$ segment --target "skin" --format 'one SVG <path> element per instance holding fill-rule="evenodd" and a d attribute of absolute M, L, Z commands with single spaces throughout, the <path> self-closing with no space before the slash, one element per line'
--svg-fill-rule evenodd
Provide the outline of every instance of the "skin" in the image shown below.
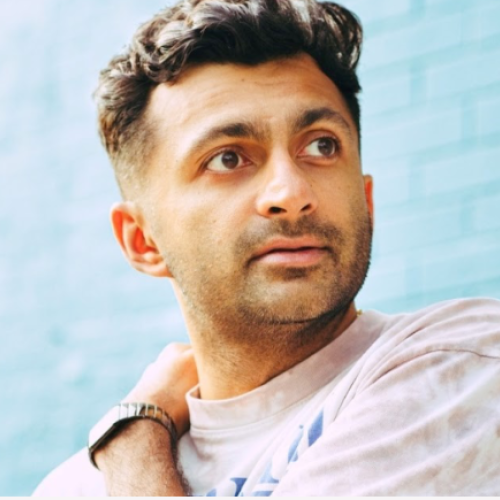
<path fill-rule="evenodd" d="M 171 278 L 190 333 L 191 346 L 169 345 L 124 401 L 147 401 L 159 405 L 171 415 L 181 436 L 190 426 L 184 395 L 198 380 L 202 399 L 224 399 L 248 392 L 313 354 L 342 333 L 357 318 L 353 300 L 364 279 L 368 265 L 373 214 L 372 178 L 362 175 L 357 130 L 339 91 L 308 55 L 253 66 L 209 64 L 188 69 L 174 85 L 160 84 L 151 94 L 146 118 L 155 124 L 151 160 L 141 188 L 111 210 L 114 233 L 128 261 L 135 269 L 153 276 Z M 96 454 L 96 461 L 105 475 L 111 494 L 180 494 L 186 491 L 176 471 L 174 457 L 164 451 L 169 448 L 169 434 L 154 422 L 131 425 Z M 154 455 L 154 468 L 147 465 Z"/>

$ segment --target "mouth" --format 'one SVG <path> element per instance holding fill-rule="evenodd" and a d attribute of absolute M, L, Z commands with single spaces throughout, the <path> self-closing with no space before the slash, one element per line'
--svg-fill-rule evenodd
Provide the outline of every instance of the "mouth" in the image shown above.
<path fill-rule="evenodd" d="M 290 267 L 305 267 L 317 265 L 325 256 L 328 252 L 328 248 L 320 244 L 320 242 L 314 238 L 301 238 L 299 239 L 282 239 L 271 241 L 257 252 L 252 261 L 268 265 Z"/>

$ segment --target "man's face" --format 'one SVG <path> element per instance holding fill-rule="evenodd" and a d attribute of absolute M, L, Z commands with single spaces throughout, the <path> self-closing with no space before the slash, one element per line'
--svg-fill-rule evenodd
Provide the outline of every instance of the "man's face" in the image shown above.
<path fill-rule="evenodd" d="M 173 85 L 161 84 L 152 92 L 146 116 L 154 124 L 153 149 L 144 188 L 138 200 L 143 216 L 145 230 L 161 254 L 183 304 L 191 313 L 226 322 L 271 323 L 301 323 L 347 307 L 361 286 L 368 267 L 371 239 L 371 183 L 361 175 L 357 132 L 341 94 L 310 57 L 303 55 L 289 59 L 251 66 L 209 64 L 191 68 Z"/>

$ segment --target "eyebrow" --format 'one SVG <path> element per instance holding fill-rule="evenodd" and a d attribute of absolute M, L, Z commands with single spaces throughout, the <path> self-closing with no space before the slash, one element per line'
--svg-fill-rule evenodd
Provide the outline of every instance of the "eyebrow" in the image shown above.
<path fill-rule="evenodd" d="M 261 142 L 272 135 L 268 127 L 262 127 L 247 121 L 239 121 L 219 125 L 210 129 L 195 141 L 188 150 L 190 154 L 196 153 L 204 150 L 206 146 L 218 140 L 226 138 L 251 138 Z M 319 107 L 306 110 L 298 114 L 295 118 L 292 127 L 293 133 L 297 133 L 319 121 L 326 120 L 335 123 L 345 130 L 348 135 L 352 138 L 352 131 L 350 126 L 341 113 L 328 107 Z"/>
<path fill-rule="evenodd" d="M 269 131 L 256 126 L 252 123 L 248 122 L 233 122 L 231 123 L 223 124 L 210 129 L 197 140 L 193 144 L 190 149 L 191 153 L 204 150 L 206 145 L 223 138 L 253 138 L 259 141 L 263 141 L 270 133 Z"/>
<path fill-rule="evenodd" d="M 352 137 L 352 130 L 347 120 L 343 117 L 341 113 L 328 107 L 321 107 L 317 108 L 309 109 L 299 115 L 296 119 L 293 128 L 294 134 L 310 126 L 319 121 L 324 120 L 330 121 L 335 123 L 341 127 Z"/>

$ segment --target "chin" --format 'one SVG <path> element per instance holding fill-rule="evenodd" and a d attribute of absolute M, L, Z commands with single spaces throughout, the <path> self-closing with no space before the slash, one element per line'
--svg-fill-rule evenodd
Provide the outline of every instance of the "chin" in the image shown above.
<path fill-rule="evenodd" d="M 350 294 L 338 297 L 335 292 L 327 291 L 323 288 L 319 289 L 311 289 L 299 283 L 294 291 L 288 287 L 279 287 L 287 290 L 270 290 L 265 294 L 261 295 L 260 300 L 253 301 L 244 308 L 244 314 L 248 321 L 253 318 L 260 323 L 288 324 L 309 323 L 325 317 L 333 317 L 344 312 L 353 299 Z"/>

